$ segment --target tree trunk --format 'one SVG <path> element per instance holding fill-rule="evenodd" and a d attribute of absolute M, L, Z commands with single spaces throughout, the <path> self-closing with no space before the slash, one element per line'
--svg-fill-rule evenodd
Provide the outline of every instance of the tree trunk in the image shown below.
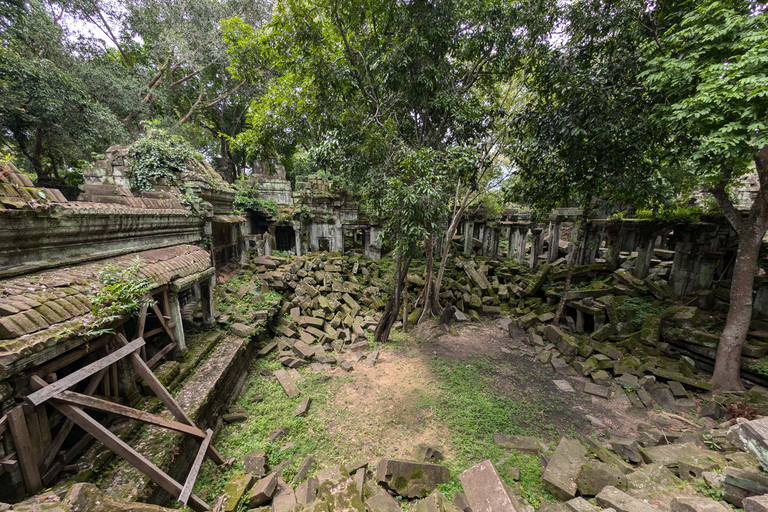
<path fill-rule="evenodd" d="M 711 381 L 714 390 L 723 391 L 744 391 L 740 376 L 741 350 L 751 323 L 753 298 L 753 287 L 759 252 L 763 233 L 755 233 L 753 229 L 749 229 L 750 233 L 739 233 L 739 242 L 730 293 L 730 305 L 726 323 L 719 342 L 715 366 Z"/>
<path fill-rule="evenodd" d="M 410 256 L 403 261 L 402 252 L 399 250 L 396 259 L 395 284 L 393 295 L 390 299 L 378 324 L 374 333 L 374 340 L 377 342 L 387 342 L 392 328 L 397 319 L 399 312 L 402 291 L 406 282 L 407 273 L 411 260 Z"/>
<path fill-rule="evenodd" d="M 761 243 L 768 227 L 768 146 L 764 146 L 755 157 L 755 163 L 760 185 L 760 189 L 750 209 L 749 215 L 746 219 L 734 206 L 726 189 L 731 181 L 731 169 L 725 169 L 723 178 L 712 192 L 724 214 L 738 235 L 739 242 L 733 275 L 731 282 L 730 303 L 726 324 L 720 337 L 714 370 L 711 382 L 715 391 L 743 391 L 744 387 L 740 378 L 741 351 L 751 322 L 753 299 L 753 288 Z"/>
<path fill-rule="evenodd" d="M 434 276 L 434 235 L 430 234 L 425 243 L 425 284 L 420 296 L 416 303 L 424 308 L 419 318 L 417 324 L 426 319 L 435 317 L 440 315 L 442 310 L 436 290 L 438 286 L 437 281 Z"/>
<path fill-rule="evenodd" d="M 573 275 L 573 271 L 576 263 L 580 258 L 582 247 L 585 243 L 586 228 L 591 202 L 591 198 L 586 201 L 586 203 L 582 210 L 582 214 L 579 220 L 579 227 L 569 263 L 564 285 L 563 293 L 559 302 L 553 322 L 555 327 L 559 327 L 561 318 L 563 315 L 565 306 Z"/>

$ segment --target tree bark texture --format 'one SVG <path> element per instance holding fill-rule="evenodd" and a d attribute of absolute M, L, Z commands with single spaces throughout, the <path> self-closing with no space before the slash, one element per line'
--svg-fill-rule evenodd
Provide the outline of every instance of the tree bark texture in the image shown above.
<path fill-rule="evenodd" d="M 411 257 L 403 258 L 400 251 L 396 258 L 396 265 L 394 289 L 392 297 L 390 298 L 374 333 L 374 340 L 377 342 L 387 342 L 392 328 L 399 314 L 401 299 L 401 294 L 406 282 L 407 272 L 411 261 Z"/>

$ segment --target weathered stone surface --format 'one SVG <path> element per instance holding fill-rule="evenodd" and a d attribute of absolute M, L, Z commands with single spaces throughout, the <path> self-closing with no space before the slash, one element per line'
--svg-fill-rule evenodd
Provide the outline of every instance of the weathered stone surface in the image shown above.
<path fill-rule="evenodd" d="M 361 491 L 351 478 L 347 477 L 335 483 L 328 480 L 318 483 L 318 499 L 326 502 L 330 511 L 339 510 L 359 512 L 365 512 L 365 508 L 361 496 Z"/>
<path fill-rule="evenodd" d="M 413 498 L 426 496 L 440 484 L 449 482 L 450 474 L 448 468 L 440 465 L 385 458 L 380 461 L 377 468 L 376 476 L 380 484 L 386 488 L 394 491 L 401 496 Z"/>
<path fill-rule="evenodd" d="M 311 398 L 307 397 L 300 402 L 296 407 L 293 412 L 294 416 L 303 416 L 307 413 L 309 406 L 311 402 Z"/>
<path fill-rule="evenodd" d="M 419 501 L 413 509 L 414 512 L 460 512 L 443 494 L 436 490 L 424 499 Z"/>
<path fill-rule="evenodd" d="M 592 461 L 581 466 L 576 481 L 578 489 L 581 495 L 592 496 L 596 496 L 605 486 L 612 486 L 621 489 L 626 489 L 626 482 L 623 474 L 619 469 L 602 462 L 597 462 Z"/>
<path fill-rule="evenodd" d="M 664 445 L 645 448 L 641 448 L 640 451 L 645 462 L 649 464 L 660 463 L 667 467 L 674 473 L 679 474 L 679 466 L 681 461 L 695 467 L 702 467 L 707 470 L 717 467 L 721 467 L 725 466 L 726 462 L 723 456 L 713 452 L 701 450 L 693 444 L 689 443 Z"/>
<path fill-rule="evenodd" d="M 566 502 L 565 504 L 568 509 L 573 512 L 601 512 L 601 509 L 581 497 L 578 497 L 573 499 Z"/>
<path fill-rule="evenodd" d="M 740 469 L 732 467 L 728 467 L 722 470 L 723 496 L 724 500 L 739 507 L 743 507 L 743 500 L 748 497 L 753 496 L 768 494 L 768 476 L 761 472 Z"/>
<path fill-rule="evenodd" d="M 744 512 L 768 512 L 768 495 L 762 495 L 760 496 L 756 496 L 745 498 L 743 501 Z"/>
<path fill-rule="evenodd" d="M 255 480 L 255 479 L 252 475 L 240 473 L 241 474 L 235 474 L 224 487 L 224 494 L 226 498 L 225 504 L 223 510 L 227 512 L 232 512 L 236 509 L 239 502 L 243 495 L 250 490 Z"/>
<path fill-rule="evenodd" d="M 312 502 L 316 498 L 318 483 L 317 478 L 314 477 L 310 477 L 300 484 L 295 491 L 297 501 L 299 505 L 306 505 Z"/>
<path fill-rule="evenodd" d="M 268 475 L 257 482 L 250 491 L 247 502 L 249 508 L 255 508 L 265 504 L 271 500 L 277 488 L 278 474 L 273 472 Z"/>
<path fill-rule="evenodd" d="M 626 460 L 636 463 L 640 463 L 642 459 L 639 449 L 639 444 L 637 439 L 628 437 L 618 436 L 613 436 L 610 442 L 611 447 L 617 455 Z"/>
<path fill-rule="evenodd" d="M 244 471 L 257 477 L 263 476 L 266 472 L 267 459 L 265 451 L 256 449 L 250 452 L 243 457 L 243 465 Z"/>
<path fill-rule="evenodd" d="M 501 434 L 494 434 L 494 443 L 502 445 L 507 448 L 509 448 L 526 453 L 534 454 L 535 455 L 541 452 L 541 446 L 537 438 L 528 436 L 505 435 Z"/>
<path fill-rule="evenodd" d="M 466 470 L 459 475 L 460 480 L 469 505 L 474 512 L 486 511 L 517 512 L 496 469 L 490 461 L 487 460 Z"/>
<path fill-rule="evenodd" d="M 706 497 L 679 497 L 672 500 L 670 508 L 671 508 L 671 512 L 730 512 L 731 509 L 722 503 Z"/>
<path fill-rule="evenodd" d="M 235 323 L 230 326 L 231 332 L 235 335 L 244 338 L 250 337 L 253 332 L 253 328 L 246 325 L 242 323 Z"/>
<path fill-rule="evenodd" d="M 297 469 L 296 473 L 293 478 L 291 484 L 295 485 L 301 482 L 306 478 L 314 463 L 314 457 L 311 455 L 307 455 L 302 461 Z"/>
<path fill-rule="evenodd" d="M 281 386 L 289 397 L 293 397 L 298 396 L 300 392 L 294 381 L 288 373 L 287 371 L 280 369 L 274 372 L 274 375 L 277 379 Z"/>
<path fill-rule="evenodd" d="M 104 493 L 91 483 L 76 483 L 69 490 L 63 500 L 59 503 L 51 503 L 37 509 L 47 512 L 66 512 L 70 511 L 75 512 L 168 512 L 172 510 L 160 506 L 138 502 L 131 502 L 119 500 Z M 22 512 L 33 512 L 33 510 L 25 508 L 23 502 L 15 505 L 13 509 Z M 58 509 L 54 507 L 62 507 Z"/>
<path fill-rule="evenodd" d="M 415 453 L 415 458 L 418 462 L 433 463 L 438 463 L 444 459 L 444 455 L 442 453 L 437 447 L 424 443 L 420 443 L 416 446 Z"/>
<path fill-rule="evenodd" d="M 654 512 L 657 510 L 650 505 L 638 499 L 631 496 L 616 488 L 611 486 L 607 486 L 596 496 L 596 500 L 599 505 L 605 508 L 612 508 L 619 512 Z"/>
<path fill-rule="evenodd" d="M 734 426 L 730 431 L 728 435 L 729 439 L 735 444 L 744 448 L 748 451 L 757 459 L 764 470 L 768 471 L 768 417 L 764 417 Z"/>
<path fill-rule="evenodd" d="M 401 512 L 401 507 L 388 492 L 382 491 L 366 500 L 365 504 L 370 512 Z"/>
<path fill-rule="evenodd" d="M 574 497 L 577 490 L 576 478 L 582 466 L 586 461 L 586 448 L 578 441 L 566 438 L 562 438 L 542 476 L 545 489 L 558 499 L 565 501 Z"/>
<path fill-rule="evenodd" d="M 272 512 L 292 512 L 294 508 L 298 505 L 294 491 L 292 487 L 280 478 L 277 478 L 277 488 L 272 500 Z"/>

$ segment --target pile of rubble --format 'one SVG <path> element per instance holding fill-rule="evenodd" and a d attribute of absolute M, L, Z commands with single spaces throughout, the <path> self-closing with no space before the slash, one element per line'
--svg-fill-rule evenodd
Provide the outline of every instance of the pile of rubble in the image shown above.
<path fill-rule="evenodd" d="M 541 509 L 547 512 L 599 512 L 604 509 L 622 512 L 727 512 L 729 508 L 713 496 L 751 512 L 765 512 L 768 508 L 768 476 L 760 469 L 768 464 L 768 418 L 740 423 L 730 421 L 695 435 L 662 430 L 649 425 L 641 425 L 637 438 L 613 431 L 605 445 L 588 436 L 579 440 L 562 438 L 554 451 L 534 437 L 495 435 L 495 441 L 508 449 L 539 456 L 544 469 L 541 479 L 546 490 L 557 502 L 542 502 Z M 253 512 L 324 511 L 335 510 L 397 512 L 405 500 L 411 500 L 409 509 L 420 512 L 487 511 L 533 512 L 533 508 L 523 497 L 527 492 L 516 482 L 522 475 L 518 468 L 507 467 L 505 460 L 494 464 L 488 459 L 459 474 L 463 491 L 455 491 L 449 500 L 437 488 L 450 481 L 449 469 L 439 464 L 443 455 L 433 447 L 421 444 L 417 448 L 415 461 L 384 458 L 374 466 L 363 460 L 324 469 L 309 477 L 315 459 L 310 455 L 302 461 L 290 483 L 282 478 L 287 462 L 268 472 L 266 454 L 257 450 L 243 457 L 245 473 L 235 475 L 226 487 L 220 503 L 224 511 L 232 512 L 242 503 Z M 701 441 L 705 438 L 720 451 L 709 450 Z"/>

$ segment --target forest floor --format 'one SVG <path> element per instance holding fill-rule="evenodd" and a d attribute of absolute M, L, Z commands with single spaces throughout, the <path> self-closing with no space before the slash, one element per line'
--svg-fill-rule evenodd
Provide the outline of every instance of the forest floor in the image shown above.
<path fill-rule="evenodd" d="M 389 343 L 372 345 L 380 354 L 375 366 L 368 367 L 364 358 L 348 373 L 337 367 L 324 373 L 315 373 L 308 367 L 302 368 L 301 396 L 289 399 L 274 378 L 260 375 L 259 369 L 275 370 L 281 366 L 273 356 L 255 360 L 249 378 L 236 404 L 245 408 L 250 416 L 247 422 L 225 425 L 214 442 L 224 456 L 239 459 L 229 473 L 241 470 L 241 458 L 253 450 L 266 451 L 270 469 L 287 460 L 293 460 L 284 474 L 289 479 L 305 455 L 314 455 L 314 470 L 363 459 L 373 466 L 383 457 L 412 459 L 418 442 L 433 445 L 445 455 L 443 463 L 451 469 L 451 482 L 440 489 L 447 494 L 459 488 L 458 473 L 487 458 L 497 464 L 503 477 L 537 508 L 548 497 L 540 481 L 542 470 L 538 457 L 508 450 L 493 441 L 494 434 L 535 436 L 553 448 L 561 436 L 595 435 L 587 414 L 616 430 L 631 432 L 636 421 L 623 413 L 630 404 L 617 399 L 605 400 L 582 393 L 562 391 L 553 381 L 565 379 L 548 365 L 539 364 L 531 347 L 515 345 L 497 322 L 488 322 L 458 325 L 448 334 L 431 325 L 407 334 L 394 332 Z M 195 491 L 204 499 L 217 494 L 229 476 L 217 473 L 212 466 L 205 467 Z M 306 396 L 312 399 L 308 414 L 302 417 L 293 416 L 294 407 Z M 268 439 L 278 428 L 289 428 L 288 434 L 273 443 Z M 509 468 L 521 469 L 520 482 L 513 481 Z"/>

